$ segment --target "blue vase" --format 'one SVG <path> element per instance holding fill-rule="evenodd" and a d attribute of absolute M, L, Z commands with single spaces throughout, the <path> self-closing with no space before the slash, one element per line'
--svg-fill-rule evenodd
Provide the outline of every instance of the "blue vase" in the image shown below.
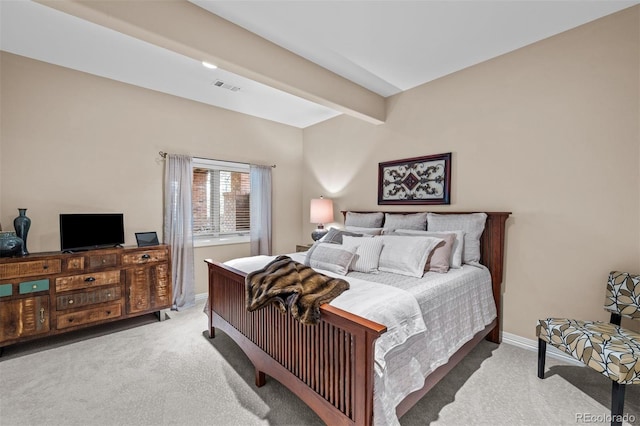
<path fill-rule="evenodd" d="M 22 240 L 22 245 L 20 255 L 25 256 L 29 254 L 27 248 L 27 239 L 28 233 L 31 223 L 31 219 L 26 216 L 26 208 L 18 208 L 19 216 L 14 219 L 14 227 L 16 231 L 16 235 Z"/>
<path fill-rule="evenodd" d="M 20 254 L 22 250 L 23 241 L 18 237 L 17 237 L 15 232 L 11 231 L 5 232 L 0 232 L 0 257 L 11 257 Z"/>

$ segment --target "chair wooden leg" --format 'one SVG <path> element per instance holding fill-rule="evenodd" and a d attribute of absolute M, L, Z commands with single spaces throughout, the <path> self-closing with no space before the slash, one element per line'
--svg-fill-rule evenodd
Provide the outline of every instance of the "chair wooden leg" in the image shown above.
<path fill-rule="evenodd" d="M 610 319 L 610 323 L 620 326 L 621 324 L 621 315 L 617 313 L 611 313 Z"/>
<path fill-rule="evenodd" d="M 539 378 L 544 379 L 545 364 L 546 356 L 546 343 L 543 339 L 538 339 L 538 370 L 537 374 Z"/>
<path fill-rule="evenodd" d="M 622 423 L 626 385 L 613 381 L 612 387 L 611 414 L 611 426 L 620 426 Z"/>

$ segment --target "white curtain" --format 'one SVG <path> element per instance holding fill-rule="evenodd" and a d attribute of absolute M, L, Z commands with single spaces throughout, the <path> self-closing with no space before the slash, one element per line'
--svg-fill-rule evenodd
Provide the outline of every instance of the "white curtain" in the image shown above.
<path fill-rule="evenodd" d="M 272 168 L 269 166 L 262 166 L 250 165 L 250 182 L 251 186 L 250 197 L 250 239 L 251 255 L 271 255 L 272 251 L 271 246 L 271 213 L 272 209 L 271 192 L 271 172 Z"/>
<path fill-rule="evenodd" d="M 172 300 L 172 310 L 184 309 L 195 305 L 195 288 L 192 225 L 193 220 L 192 215 L 192 158 L 186 155 L 168 154 L 166 158 L 165 171 L 165 187 L 164 230 L 163 235 L 164 243 L 169 244 L 171 249 L 173 295 Z"/>

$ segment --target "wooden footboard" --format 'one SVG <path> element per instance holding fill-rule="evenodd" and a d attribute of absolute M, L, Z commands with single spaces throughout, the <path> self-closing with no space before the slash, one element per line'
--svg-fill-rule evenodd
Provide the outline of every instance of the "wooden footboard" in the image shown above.
<path fill-rule="evenodd" d="M 366 425 L 372 424 L 373 406 L 373 361 L 375 340 L 386 331 L 386 327 L 326 304 L 321 306 L 321 319 L 318 325 L 306 326 L 271 306 L 255 312 L 248 312 L 245 307 L 244 273 L 217 262 L 207 260 L 209 271 L 209 337 L 215 337 L 215 328 L 219 328 L 231 337 L 242 349 L 253 363 L 256 370 L 256 386 L 263 386 L 266 374 L 274 378 L 287 387 L 308 405 L 325 423 L 333 425 L 351 424 Z"/>

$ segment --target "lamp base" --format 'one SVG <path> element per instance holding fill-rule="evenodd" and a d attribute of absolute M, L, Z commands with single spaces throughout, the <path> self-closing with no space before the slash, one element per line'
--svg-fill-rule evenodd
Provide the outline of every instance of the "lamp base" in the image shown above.
<path fill-rule="evenodd" d="M 318 225 L 318 229 L 317 227 L 312 233 L 311 236 L 314 241 L 318 241 L 320 239 L 329 232 L 326 228 L 325 230 L 323 225 Z"/>

